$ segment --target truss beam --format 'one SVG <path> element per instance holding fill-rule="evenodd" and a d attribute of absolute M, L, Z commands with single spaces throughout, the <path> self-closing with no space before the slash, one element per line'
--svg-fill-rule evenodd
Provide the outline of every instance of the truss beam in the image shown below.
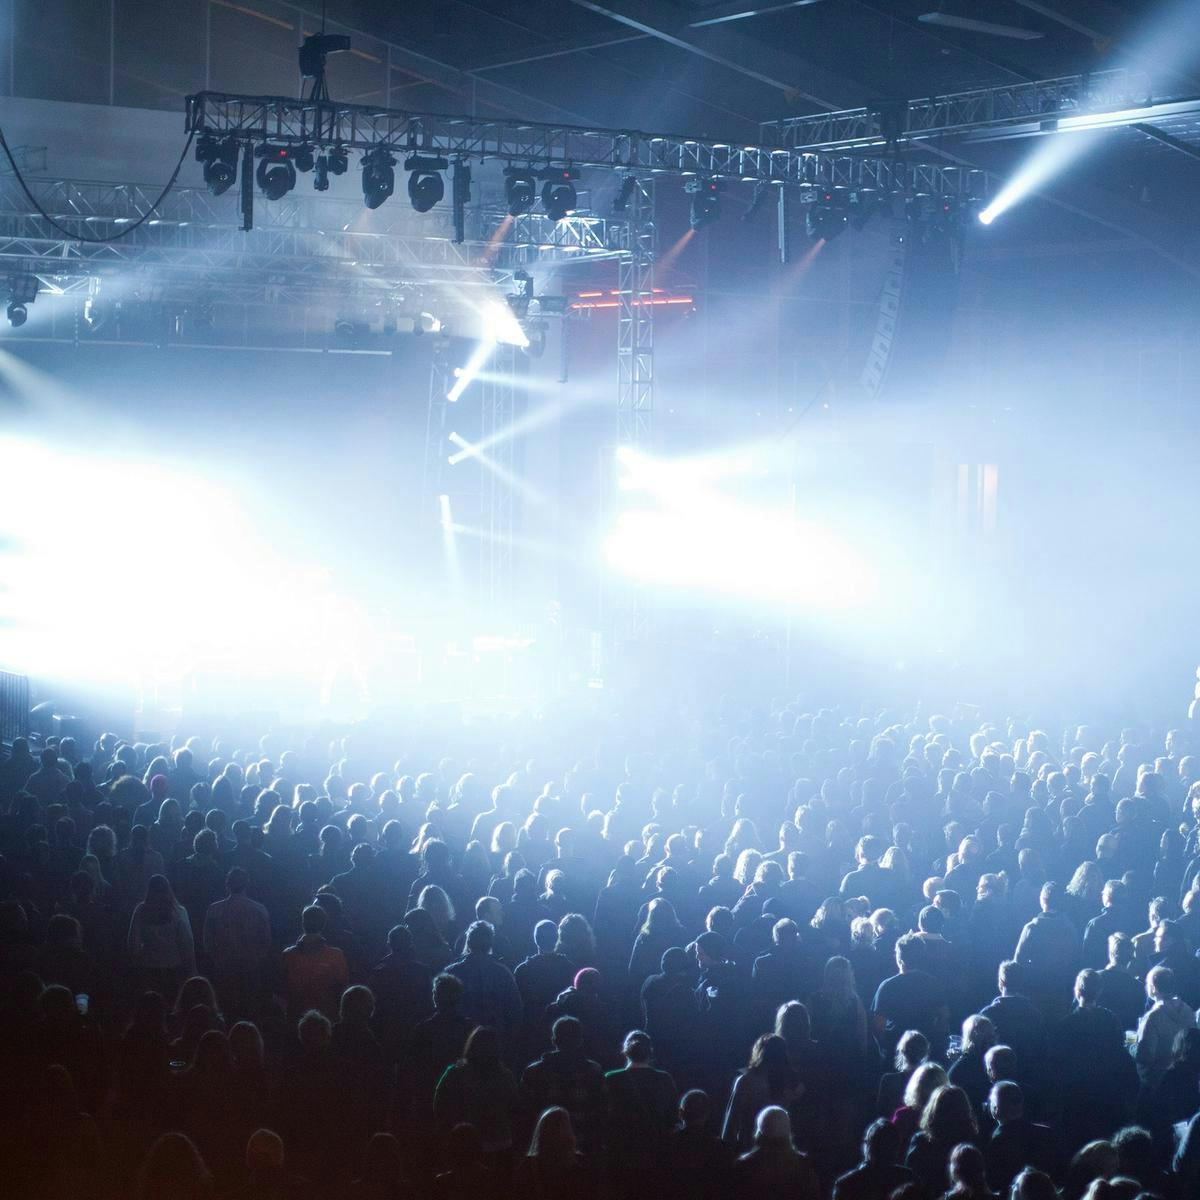
<path fill-rule="evenodd" d="M 422 114 L 326 102 L 208 93 L 188 97 L 187 130 L 256 143 L 266 142 L 334 146 L 363 151 L 382 145 L 401 153 L 416 151 L 478 159 L 494 159 L 541 168 L 568 166 L 681 177 L 702 176 L 726 180 L 800 185 L 870 187 L 890 192 L 921 191 L 939 195 L 981 198 L 984 173 L 940 164 L 899 163 L 893 158 L 848 158 L 819 153 L 798 152 L 778 145 L 745 146 L 677 136 L 530 122 Z"/>
<path fill-rule="evenodd" d="M 981 89 L 945 96 L 897 102 L 882 102 L 866 107 L 802 116 L 762 124 L 759 137 L 766 145 L 780 147 L 797 154 L 863 152 L 897 144 L 915 144 L 951 135 L 974 141 L 1072 129 L 1101 129 L 1164 117 L 1200 113 L 1200 98 L 1152 100 L 1148 78 L 1140 72 L 1113 70 Z"/>

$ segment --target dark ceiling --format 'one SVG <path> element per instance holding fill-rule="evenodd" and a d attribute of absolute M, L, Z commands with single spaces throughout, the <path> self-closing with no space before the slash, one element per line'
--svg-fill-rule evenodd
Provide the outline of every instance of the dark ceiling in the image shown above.
<path fill-rule="evenodd" d="M 714 136 L 746 136 L 763 120 L 816 109 L 852 107 L 880 97 L 917 97 L 1104 68 L 1119 54 L 1126 38 L 1156 6 L 1146 0 L 1123 0 L 1119 7 L 1104 0 L 757 0 L 417 0 L 403 4 L 366 0 L 331 0 L 328 14 L 466 74 L 465 80 L 432 79 L 444 108 L 457 86 L 463 103 L 482 80 L 593 123 L 665 129 Z M 966 17 L 1008 29 L 1004 34 L 922 23 L 921 16 L 940 12 L 943 18 Z M 411 92 L 424 92 L 415 63 Z"/>

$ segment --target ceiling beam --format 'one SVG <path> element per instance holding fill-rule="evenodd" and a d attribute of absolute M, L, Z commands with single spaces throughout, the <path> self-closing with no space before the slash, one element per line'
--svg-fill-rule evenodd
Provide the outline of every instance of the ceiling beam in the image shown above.
<path fill-rule="evenodd" d="M 1112 35 L 1092 28 L 1076 20 L 1057 8 L 1040 0 L 1013 0 L 1017 5 L 1065 27 L 1095 42 L 1103 41 Z"/>
<path fill-rule="evenodd" d="M 819 107 L 834 110 L 862 102 L 868 89 L 776 48 L 725 27 L 693 28 L 662 0 L 571 0 L 578 6 L 605 17 L 619 24 L 756 81 L 789 97 L 801 98 Z"/>
<path fill-rule="evenodd" d="M 1144 135 L 1186 156 L 1196 159 L 1200 159 L 1200 147 L 1182 140 L 1151 124 L 1145 123 L 1138 123 L 1132 127 Z"/>

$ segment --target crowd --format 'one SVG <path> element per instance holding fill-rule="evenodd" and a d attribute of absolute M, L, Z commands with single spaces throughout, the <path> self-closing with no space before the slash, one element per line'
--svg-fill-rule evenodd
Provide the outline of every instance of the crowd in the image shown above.
<path fill-rule="evenodd" d="M 752 1200 L 1055 1200 L 1180 1200 L 1200 1193 L 1200 757 L 1189 754 L 1190 732 L 1072 728 L 1059 737 L 1012 720 L 808 710 L 795 703 L 744 713 L 728 705 L 660 749 L 645 729 L 494 719 L 461 724 L 440 744 L 428 729 L 396 732 L 388 758 L 362 730 L 232 740 L 16 739 L 0 764 L 0 1108 L 4 1194 L 41 1199 L 366 1198 Z"/>

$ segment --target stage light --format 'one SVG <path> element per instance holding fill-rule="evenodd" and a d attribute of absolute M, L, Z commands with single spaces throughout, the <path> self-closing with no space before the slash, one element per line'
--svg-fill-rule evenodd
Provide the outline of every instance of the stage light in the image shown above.
<path fill-rule="evenodd" d="M 505 296 L 509 308 L 514 316 L 519 320 L 523 320 L 527 315 L 533 296 L 533 282 L 531 276 L 525 271 L 519 270 L 514 273 L 513 279 L 517 290 Z"/>
<path fill-rule="evenodd" d="M 684 192 L 690 197 L 689 223 L 691 228 L 697 230 L 719 219 L 720 215 L 719 192 L 720 186 L 718 180 L 706 179 L 694 179 L 685 184 Z"/>
<path fill-rule="evenodd" d="M 426 213 L 442 200 L 444 193 L 444 182 L 441 173 L 450 166 L 445 158 L 412 155 L 405 162 L 405 169 L 409 172 L 408 185 L 408 194 L 413 207 L 419 213 Z"/>
<path fill-rule="evenodd" d="M 329 173 L 335 176 L 344 175 L 348 169 L 348 155 L 346 149 L 341 146 L 335 146 L 327 155 Z"/>
<path fill-rule="evenodd" d="M 303 144 L 293 148 L 291 158 L 298 172 L 307 173 L 313 171 L 315 163 L 314 152 L 312 145 Z"/>
<path fill-rule="evenodd" d="M 637 180 L 635 176 L 628 175 L 623 178 L 620 189 L 612 205 L 612 212 L 617 213 L 623 213 L 627 210 L 637 188 Z"/>
<path fill-rule="evenodd" d="M 815 202 L 809 205 L 805 218 L 806 231 L 810 239 L 829 242 L 846 228 L 849 221 L 850 195 L 846 188 L 835 187 L 821 190 Z"/>
<path fill-rule="evenodd" d="M 542 203 L 546 215 L 556 222 L 561 220 L 576 208 L 577 194 L 572 182 L 573 175 L 568 168 L 545 180 L 541 192 Z"/>
<path fill-rule="evenodd" d="M 238 156 L 238 145 L 233 138 L 221 140 L 206 135 L 200 138 L 195 151 L 196 160 L 203 165 L 203 176 L 205 184 L 212 195 L 217 196 L 228 190 L 236 180 Z"/>
<path fill-rule="evenodd" d="M 293 189 L 296 182 L 296 168 L 291 156 L 291 149 L 286 146 L 263 146 L 257 150 L 260 159 L 256 172 L 256 181 L 260 190 L 268 200 L 277 201 Z"/>
<path fill-rule="evenodd" d="M 25 325 L 28 315 L 28 306 L 36 300 L 39 286 L 37 278 L 30 274 L 20 274 L 10 277 L 8 283 L 9 301 L 6 312 L 7 318 L 11 326 L 15 328 Z"/>
<path fill-rule="evenodd" d="M 396 160 L 386 147 L 381 146 L 365 153 L 361 159 L 362 175 L 362 189 L 366 208 L 373 210 L 377 209 L 394 193 L 395 179 L 394 168 Z"/>
<path fill-rule="evenodd" d="M 321 192 L 328 190 L 329 186 L 329 162 L 327 156 L 321 155 L 316 159 L 313 184 L 315 190 Z"/>
<path fill-rule="evenodd" d="M 508 211 L 511 216 L 517 216 L 527 212 L 533 206 L 536 196 L 536 179 L 533 170 L 510 167 L 505 170 L 505 189 Z"/>

